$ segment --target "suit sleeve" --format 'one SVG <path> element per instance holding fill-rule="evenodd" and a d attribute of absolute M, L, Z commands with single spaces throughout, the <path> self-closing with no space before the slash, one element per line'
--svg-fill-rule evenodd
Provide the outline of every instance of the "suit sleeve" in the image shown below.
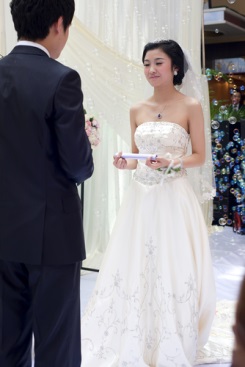
<path fill-rule="evenodd" d="M 81 82 L 79 74 L 73 70 L 69 70 L 59 83 L 56 89 L 54 101 L 55 118 L 54 119 L 54 126 L 57 142 L 58 152 L 61 166 L 68 178 L 79 184 L 87 179 L 92 175 L 94 167 L 93 165 L 92 150 L 85 129 L 85 122 L 83 110 L 83 95 L 81 89 Z"/>

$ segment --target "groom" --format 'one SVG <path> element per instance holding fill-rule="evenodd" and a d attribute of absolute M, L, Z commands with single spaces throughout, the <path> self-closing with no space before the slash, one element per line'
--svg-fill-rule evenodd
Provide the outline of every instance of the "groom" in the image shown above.
<path fill-rule="evenodd" d="M 0 61 L 0 269 L 0 367 L 31 367 L 32 334 L 34 337 L 35 367 L 80 367 L 81 361 L 80 326 L 80 261 L 85 258 L 85 252 L 81 212 L 81 205 L 76 186 L 91 176 L 93 172 L 93 162 L 90 143 L 85 132 L 80 78 L 77 72 L 55 61 L 59 56 L 66 43 L 74 12 L 74 0 L 12 0 L 10 6 L 14 25 L 17 32 L 18 42 L 12 52 Z"/>

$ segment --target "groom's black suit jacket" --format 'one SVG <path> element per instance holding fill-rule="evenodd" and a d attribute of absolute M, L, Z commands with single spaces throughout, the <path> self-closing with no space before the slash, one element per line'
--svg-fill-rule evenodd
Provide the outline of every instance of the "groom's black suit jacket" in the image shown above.
<path fill-rule="evenodd" d="M 35 264 L 53 265 L 74 263 L 85 258 L 85 252 L 81 211 L 81 204 L 77 190 L 77 183 L 81 183 L 92 175 L 93 169 L 92 150 L 84 129 L 83 98 L 80 78 L 77 72 L 48 57 L 46 53 L 39 48 L 27 46 L 16 46 L 11 53 L 0 61 L 0 259 L 17 262 Z"/>

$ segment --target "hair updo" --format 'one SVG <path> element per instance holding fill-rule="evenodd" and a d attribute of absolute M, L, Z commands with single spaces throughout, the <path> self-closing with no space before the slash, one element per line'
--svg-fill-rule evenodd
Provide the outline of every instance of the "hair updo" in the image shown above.
<path fill-rule="evenodd" d="M 156 41 L 147 43 L 144 48 L 142 57 L 142 61 L 144 64 L 145 57 L 147 52 L 156 49 L 160 49 L 165 53 L 168 55 L 172 62 L 172 67 L 176 67 L 178 70 L 178 74 L 173 76 L 173 84 L 176 85 L 181 85 L 185 74 L 188 68 L 182 48 L 179 45 L 176 41 L 172 40 L 158 40 Z"/>

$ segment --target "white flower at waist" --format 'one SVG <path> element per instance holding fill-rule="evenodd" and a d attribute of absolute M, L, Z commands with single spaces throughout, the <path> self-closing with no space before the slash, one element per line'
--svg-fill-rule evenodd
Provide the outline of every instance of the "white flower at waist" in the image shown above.
<path fill-rule="evenodd" d="M 158 168 L 159 171 L 163 172 L 164 175 L 169 175 L 169 177 L 174 175 L 177 172 L 181 171 L 183 169 L 183 165 L 182 158 L 177 158 L 179 161 L 179 163 L 175 165 L 174 164 L 174 159 L 173 161 L 171 153 L 166 153 L 165 157 L 166 159 L 170 159 L 170 163 L 169 163 L 168 167 L 166 167 Z"/>

